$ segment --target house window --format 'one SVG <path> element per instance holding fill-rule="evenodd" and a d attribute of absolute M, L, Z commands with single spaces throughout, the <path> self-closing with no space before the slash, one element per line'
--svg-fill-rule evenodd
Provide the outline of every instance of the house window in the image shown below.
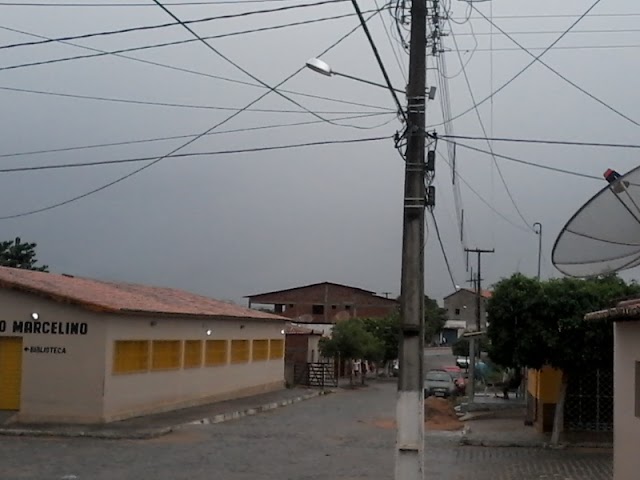
<path fill-rule="evenodd" d="M 270 339 L 270 353 L 269 358 L 272 360 L 282 359 L 284 356 L 284 339 Z"/>
<path fill-rule="evenodd" d="M 250 346 L 248 340 L 231 340 L 231 363 L 235 364 L 244 363 L 248 363 L 250 356 Z"/>
<path fill-rule="evenodd" d="M 635 367 L 635 413 L 636 417 L 640 418 L 640 362 L 636 362 Z"/>
<path fill-rule="evenodd" d="M 455 310 L 455 315 L 460 315 L 460 310 L 461 309 L 457 308 Z"/>
<path fill-rule="evenodd" d="M 345 305 L 345 310 L 347 310 L 347 311 L 351 310 L 351 305 Z"/>
<path fill-rule="evenodd" d="M 151 370 L 164 370 L 179 369 L 181 365 L 181 360 L 182 354 L 180 341 L 174 341 L 156 340 L 152 342 L 152 351 Z"/>
<path fill-rule="evenodd" d="M 253 340 L 252 351 L 252 361 L 264 361 L 268 360 L 269 354 L 269 340 Z"/>
<path fill-rule="evenodd" d="M 149 341 L 117 341 L 114 343 L 113 374 L 139 373 L 148 371 L 149 367 Z"/>
<path fill-rule="evenodd" d="M 289 308 L 293 308 L 294 306 L 294 304 L 289 304 L 288 306 Z"/>
<path fill-rule="evenodd" d="M 332 305 L 331 308 L 332 310 L 336 310 L 337 309 L 337 305 Z"/>
<path fill-rule="evenodd" d="M 317 305 L 317 304 L 312 306 L 312 314 L 317 315 L 325 314 L 324 313 L 324 305 Z"/>
<path fill-rule="evenodd" d="M 227 340 L 207 340 L 205 350 L 205 366 L 219 366 L 227 364 Z"/>
<path fill-rule="evenodd" d="M 184 353 L 183 364 L 185 369 L 190 368 L 197 368 L 201 367 L 202 363 L 202 341 L 198 340 L 186 340 L 184 344 Z"/>

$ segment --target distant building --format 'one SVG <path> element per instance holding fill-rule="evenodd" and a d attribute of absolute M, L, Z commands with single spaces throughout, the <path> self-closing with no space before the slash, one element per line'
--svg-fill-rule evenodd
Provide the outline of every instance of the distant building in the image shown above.
<path fill-rule="evenodd" d="M 0 410 L 15 411 L 14 420 L 25 422 L 100 423 L 284 388 L 284 318 L 174 289 L 101 281 L 70 276 L 0 267 Z"/>
<path fill-rule="evenodd" d="M 453 343 L 463 332 L 477 330 L 477 322 L 476 313 L 477 307 L 475 290 L 462 288 L 444 298 L 444 307 L 447 312 L 447 320 L 442 332 L 442 336 L 446 343 Z M 486 328 L 486 306 L 489 299 L 491 298 L 492 292 L 487 290 L 482 290 L 481 295 L 481 306 L 480 311 L 481 325 L 481 329 Z"/>
<path fill-rule="evenodd" d="M 341 321 L 356 317 L 380 318 L 392 314 L 397 308 L 398 304 L 396 300 L 377 295 L 373 292 L 356 287 L 349 286 L 328 282 L 314 284 L 248 296 L 249 307 L 253 308 L 257 305 L 272 305 L 275 314 L 289 318 L 295 324 L 312 324 L 315 330 L 321 329 L 323 333 L 328 334 L 332 326 Z"/>

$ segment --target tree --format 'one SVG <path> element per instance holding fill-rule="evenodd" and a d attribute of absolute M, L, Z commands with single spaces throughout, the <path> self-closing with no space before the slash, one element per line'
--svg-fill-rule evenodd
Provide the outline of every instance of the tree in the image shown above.
<path fill-rule="evenodd" d="M 386 364 L 394 359 L 398 358 L 400 331 L 400 318 L 398 312 L 383 318 L 366 318 L 362 320 L 364 328 L 376 338 L 380 345 L 381 351 L 378 360 Z"/>
<path fill-rule="evenodd" d="M 447 319 L 447 311 L 439 306 L 436 300 L 430 298 L 429 296 L 425 295 L 424 302 L 424 339 L 428 344 L 432 342 L 433 338 L 441 332 Z M 397 301 L 401 302 L 401 297 L 398 295 Z"/>
<path fill-rule="evenodd" d="M 35 250 L 38 244 L 34 243 L 23 243 L 18 236 L 14 241 L 6 241 L 0 242 L 0 266 L 39 271 L 48 272 L 48 266 L 36 266 L 37 261 Z"/>
<path fill-rule="evenodd" d="M 613 330 L 607 321 L 583 321 L 584 315 L 588 312 L 610 307 L 620 299 L 640 293 L 640 287 L 635 283 L 627 284 L 617 276 L 612 275 L 586 280 L 569 278 L 555 279 L 543 282 L 517 274 L 498 283 L 487 308 L 489 322 L 488 335 L 491 342 L 489 352 L 491 359 L 504 366 L 540 369 L 547 364 L 563 371 L 560 394 L 557 405 L 551 442 L 557 445 L 564 420 L 564 406 L 569 378 L 582 373 L 585 369 L 613 365 Z"/>
<path fill-rule="evenodd" d="M 339 323 L 334 326 L 330 338 L 321 338 L 319 346 L 320 352 L 325 357 L 339 358 L 345 361 L 350 361 L 362 359 L 373 360 L 378 360 L 383 351 L 383 345 L 373 334 L 366 330 L 363 319 L 353 318 Z M 350 385 L 353 385 L 353 377 L 352 370 L 350 370 Z"/>
<path fill-rule="evenodd" d="M 452 353 L 455 356 L 468 357 L 470 348 L 468 338 L 460 337 L 451 345 Z M 476 346 L 479 342 L 480 351 L 486 351 L 488 348 L 488 342 L 486 338 L 482 337 L 478 340 L 480 341 L 476 340 Z"/>
<path fill-rule="evenodd" d="M 425 315 L 424 338 L 427 343 L 431 343 L 432 339 L 442 331 L 447 319 L 447 313 L 446 309 L 440 307 L 436 301 L 425 295 L 424 309 Z"/>

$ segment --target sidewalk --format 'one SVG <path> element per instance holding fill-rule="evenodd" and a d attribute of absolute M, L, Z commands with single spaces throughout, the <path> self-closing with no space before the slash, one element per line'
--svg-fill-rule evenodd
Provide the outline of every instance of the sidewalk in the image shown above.
<path fill-rule="evenodd" d="M 550 434 L 539 433 L 533 426 L 524 426 L 525 412 L 523 408 L 515 408 L 507 410 L 478 412 L 471 412 L 460 418 L 465 422 L 465 428 L 460 440 L 460 445 L 499 447 L 550 448 Z M 561 446 L 579 448 L 612 448 L 612 435 L 608 433 L 593 433 L 567 432 L 561 436 Z"/>
<path fill-rule="evenodd" d="M 134 418 L 107 424 L 91 425 L 33 424 L 0 424 L 0 435 L 11 436 L 83 437 L 110 439 L 147 439 L 165 435 L 181 427 L 192 424 L 211 424 L 220 423 L 272 410 L 333 392 L 300 388 L 281 390 L 264 394 L 167 412 Z"/>

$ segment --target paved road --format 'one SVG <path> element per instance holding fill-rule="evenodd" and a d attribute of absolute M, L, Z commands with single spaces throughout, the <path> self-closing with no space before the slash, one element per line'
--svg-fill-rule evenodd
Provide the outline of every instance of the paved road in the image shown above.
<path fill-rule="evenodd" d="M 445 348 L 431 348 L 425 349 L 424 361 L 425 371 L 432 369 L 436 369 L 441 368 L 445 366 L 455 366 L 455 357 L 451 353 L 451 347 Z"/>
<path fill-rule="evenodd" d="M 147 441 L 112 441 L 83 439 L 0 438 L 0 480 L 208 480 L 212 479 L 237 480 L 388 480 L 393 478 L 393 454 L 394 434 L 391 423 L 394 411 L 395 383 L 380 383 L 358 391 L 346 391 L 301 403 L 265 414 L 223 424 L 192 427 L 163 438 Z M 611 480 L 611 454 L 604 452 L 523 450 L 457 446 L 454 439 L 427 438 L 426 480 Z"/>

